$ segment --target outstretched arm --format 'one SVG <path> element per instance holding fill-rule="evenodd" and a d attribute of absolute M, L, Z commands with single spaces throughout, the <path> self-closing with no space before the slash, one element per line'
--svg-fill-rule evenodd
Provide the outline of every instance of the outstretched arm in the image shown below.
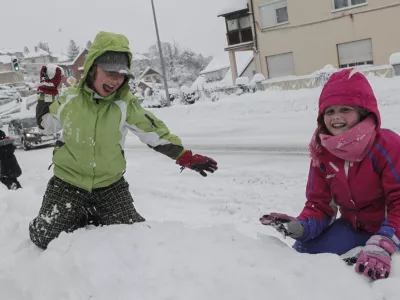
<path fill-rule="evenodd" d="M 171 133 L 166 125 L 153 114 L 139 105 L 136 100 L 132 100 L 127 110 L 126 127 L 132 132 L 144 143 L 156 151 L 176 160 L 176 163 L 183 168 L 180 169 L 189 168 L 198 172 L 204 177 L 208 175 L 204 171 L 213 173 L 218 169 L 216 161 L 208 157 L 197 154 L 193 155 L 191 151 L 184 148 L 179 137 Z"/>

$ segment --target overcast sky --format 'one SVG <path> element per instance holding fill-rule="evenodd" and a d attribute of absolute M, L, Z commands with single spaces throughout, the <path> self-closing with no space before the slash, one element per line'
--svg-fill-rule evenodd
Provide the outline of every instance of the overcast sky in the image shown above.
<path fill-rule="evenodd" d="M 149 46 L 156 42 L 156 37 L 153 20 L 151 0 L 69 0 L 65 1 L 55 0 L 15 0 L 11 1 L 1 1 L 0 6 L 1 13 L 0 24 L 0 48 L 13 48 L 22 49 L 25 45 L 31 50 L 40 40 L 49 43 L 51 51 L 55 53 L 66 52 L 69 39 L 74 39 L 80 46 L 84 46 L 88 40 L 92 40 L 98 31 L 110 31 L 127 35 L 133 52 L 146 52 Z M 213 55 L 222 52 L 226 44 L 224 19 L 216 16 L 233 0 L 154 0 L 156 9 L 161 39 L 168 42 L 177 41 L 182 47 L 189 48 L 204 55 Z"/>

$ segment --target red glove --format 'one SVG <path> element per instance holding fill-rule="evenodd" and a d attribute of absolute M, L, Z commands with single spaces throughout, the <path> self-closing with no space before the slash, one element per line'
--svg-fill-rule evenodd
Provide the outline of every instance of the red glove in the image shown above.
<path fill-rule="evenodd" d="M 49 64 L 45 66 L 42 66 L 40 74 L 40 84 L 37 89 L 37 92 L 49 95 L 58 95 L 58 87 L 60 84 L 63 77 L 63 71 L 60 67 L 53 64 Z"/>
<path fill-rule="evenodd" d="M 185 168 L 189 168 L 198 172 L 204 177 L 208 176 L 205 172 L 205 171 L 213 173 L 218 169 L 217 162 L 214 160 L 208 157 L 197 154 L 193 155 L 191 151 L 187 150 L 177 159 L 176 163 L 181 166 L 182 166 L 181 171 Z"/>

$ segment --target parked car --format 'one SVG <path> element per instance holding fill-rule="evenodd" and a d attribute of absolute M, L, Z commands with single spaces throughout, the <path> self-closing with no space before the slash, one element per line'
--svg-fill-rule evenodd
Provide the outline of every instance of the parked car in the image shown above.
<path fill-rule="evenodd" d="M 37 126 L 35 117 L 23 117 L 10 120 L 8 128 L 8 132 L 10 137 L 14 139 L 15 146 L 21 146 L 25 151 L 35 148 L 43 146 L 54 146 L 56 142 L 57 138 L 55 134 L 46 135 L 41 132 Z"/>

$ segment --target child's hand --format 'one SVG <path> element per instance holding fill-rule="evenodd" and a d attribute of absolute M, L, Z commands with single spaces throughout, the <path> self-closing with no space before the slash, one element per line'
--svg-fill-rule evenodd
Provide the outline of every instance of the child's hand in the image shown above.
<path fill-rule="evenodd" d="M 294 239 L 297 239 L 303 236 L 304 230 L 302 225 L 296 218 L 289 216 L 285 214 L 275 213 L 270 213 L 272 214 L 265 215 L 260 218 L 260 222 L 264 225 L 271 226 L 275 228 L 279 232 L 284 235 L 284 237 L 288 236 Z"/>

